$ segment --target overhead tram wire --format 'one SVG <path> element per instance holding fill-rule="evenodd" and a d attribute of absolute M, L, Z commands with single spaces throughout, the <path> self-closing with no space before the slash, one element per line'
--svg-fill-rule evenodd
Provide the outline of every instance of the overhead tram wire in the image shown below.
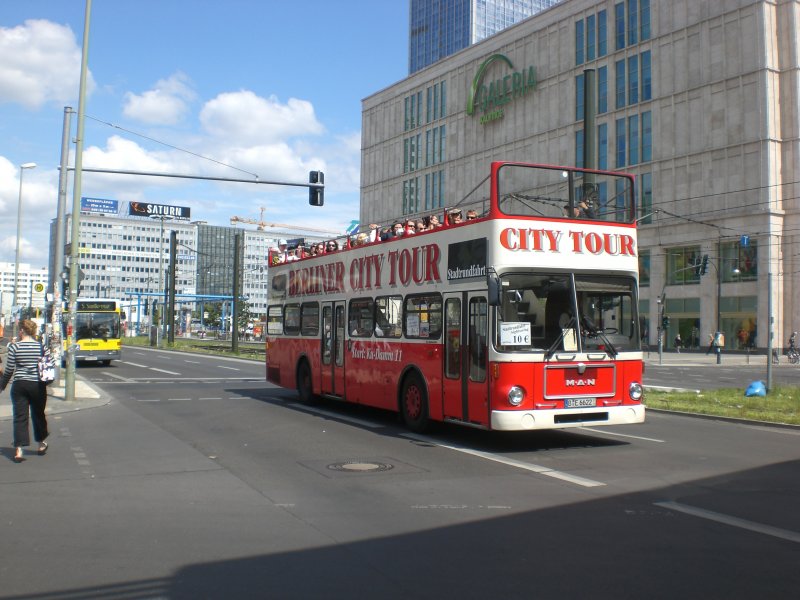
<path fill-rule="evenodd" d="M 215 159 L 162 141 L 145 135 L 98 118 L 93 117 L 89 115 L 85 115 L 85 117 L 102 124 L 125 132 L 156 143 L 188 154 L 217 164 L 252 176 L 258 181 L 259 175 Z"/>

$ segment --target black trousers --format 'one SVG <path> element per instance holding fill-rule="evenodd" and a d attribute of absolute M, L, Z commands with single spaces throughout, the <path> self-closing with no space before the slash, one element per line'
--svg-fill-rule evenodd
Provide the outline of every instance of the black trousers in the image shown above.
<path fill-rule="evenodd" d="M 10 394 L 12 402 L 13 416 L 13 443 L 14 447 L 30 446 L 29 415 L 32 422 L 34 439 L 37 443 L 45 440 L 49 434 L 45 414 L 47 398 L 47 392 L 45 384 L 38 382 L 19 380 L 12 383 Z"/>

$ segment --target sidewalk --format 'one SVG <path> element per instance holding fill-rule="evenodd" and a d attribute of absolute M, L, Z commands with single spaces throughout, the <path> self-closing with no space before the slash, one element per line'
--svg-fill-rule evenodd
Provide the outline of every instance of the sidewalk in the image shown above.
<path fill-rule="evenodd" d="M 701 366 L 717 364 L 717 357 L 714 353 L 707 354 L 703 351 L 685 351 L 679 352 L 671 351 L 664 351 L 662 355 L 661 364 L 672 366 Z M 767 366 L 767 354 L 736 352 L 727 353 L 723 350 L 720 360 L 720 365 L 735 366 L 749 365 L 756 366 Z M 643 353 L 645 364 L 659 365 L 659 355 L 657 349 L 651 348 L 649 353 L 646 349 Z M 782 355 L 780 362 L 776 367 L 789 365 L 788 360 Z"/>
<path fill-rule="evenodd" d="M 47 415 L 69 412 L 106 405 L 110 402 L 108 397 L 103 397 L 95 387 L 82 379 L 76 378 L 75 385 L 75 399 L 69 403 L 65 399 L 65 391 L 63 378 L 60 384 L 48 386 L 48 399 L 46 411 Z M 10 384 L 5 393 L 0 396 L 0 421 L 12 419 L 12 408 L 10 398 Z"/>

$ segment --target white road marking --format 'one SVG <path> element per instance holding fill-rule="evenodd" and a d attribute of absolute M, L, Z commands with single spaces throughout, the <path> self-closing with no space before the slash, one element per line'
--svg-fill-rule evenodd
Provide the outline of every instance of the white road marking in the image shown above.
<path fill-rule="evenodd" d="M 320 409 L 296 403 L 289 403 L 286 405 L 306 412 L 311 413 L 331 418 L 337 420 L 348 422 L 369 428 L 382 428 L 383 425 L 363 420 L 350 417 L 333 412 Z"/>
<path fill-rule="evenodd" d="M 160 399 L 156 398 L 157 399 L 137 399 L 138 402 L 160 402 Z"/>
<path fill-rule="evenodd" d="M 605 486 L 605 483 L 596 481 L 567 473 L 551 469 L 546 467 L 524 462 L 494 454 L 464 447 L 441 443 L 434 439 L 412 434 L 400 434 L 406 437 L 434 445 L 499 463 L 529 471 L 539 474 L 558 479 L 585 487 L 592 487 Z"/>
<path fill-rule="evenodd" d="M 800 543 L 800 533 L 763 524 L 720 513 L 690 506 L 671 501 L 665 501 L 663 502 L 656 502 L 655 505 L 672 510 L 713 521 L 783 539 L 797 543 Z"/>
<path fill-rule="evenodd" d="M 144 368 L 150 368 L 146 365 L 140 364 L 126 361 L 122 361 L 122 363 L 127 365 Z"/>
<path fill-rule="evenodd" d="M 194 364 L 201 364 L 201 362 L 199 361 L 190 360 L 186 360 L 183 362 Z"/>
<path fill-rule="evenodd" d="M 190 401 L 193 399 L 191 398 L 169 398 L 166 400 L 171 401 Z"/>
<path fill-rule="evenodd" d="M 180 373 L 166 370 L 152 367 L 150 367 L 151 370 L 167 374 L 176 375 L 180 375 Z"/>
<path fill-rule="evenodd" d="M 104 375 L 126 382 L 132 382 L 132 380 L 115 374 L 113 373 L 108 372 Z"/>
<path fill-rule="evenodd" d="M 581 430 L 589 431 L 604 434 L 611 436 L 636 439 L 658 443 L 665 443 L 665 440 L 644 437 L 618 433 L 612 431 L 608 431 L 603 429 L 598 429 L 586 427 L 580 427 Z"/>
<path fill-rule="evenodd" d="M 222 400 L 222 398 L 220 397 L 201 397 L 197 399 L 200 400 Z"/>
<path fill-rule="evenodd" d="M 232 370 L 238 371 L 241 369 L 232 367 L 218 365 L 218 368 Z"/>

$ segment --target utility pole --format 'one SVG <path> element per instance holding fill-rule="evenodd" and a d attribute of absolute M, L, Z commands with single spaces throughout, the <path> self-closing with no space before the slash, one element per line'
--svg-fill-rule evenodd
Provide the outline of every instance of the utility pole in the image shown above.
<path fill-rule="evenodd" d="M 69 311 L 69 318 L 67 330 L 68 338 L 67 369 L 65 385 L 65 401 L 75 401 L 75 357 L 74 353 L 75 337 L 75 323 L 76 319 L 79 275 L 80 210 L 82 163 L 85 111 L 86 84 L 91 8 L 92 0 L 86 0 L 84 29 L 80 77 L 78 119 L 76 140 L 75 173 L 73 192 L 69 286 L 70 290 Z"/>
<path fill-rule="evenodd" d="M 238 354 L 238 321 L 240 309 L 240 300 L 239 296 L 240 282 L 240 260 L 241 234 L 236 233 L 234 237 L 233 277 L 232 323 L 231 322 L 232 342 L 232 351 Z"/>

